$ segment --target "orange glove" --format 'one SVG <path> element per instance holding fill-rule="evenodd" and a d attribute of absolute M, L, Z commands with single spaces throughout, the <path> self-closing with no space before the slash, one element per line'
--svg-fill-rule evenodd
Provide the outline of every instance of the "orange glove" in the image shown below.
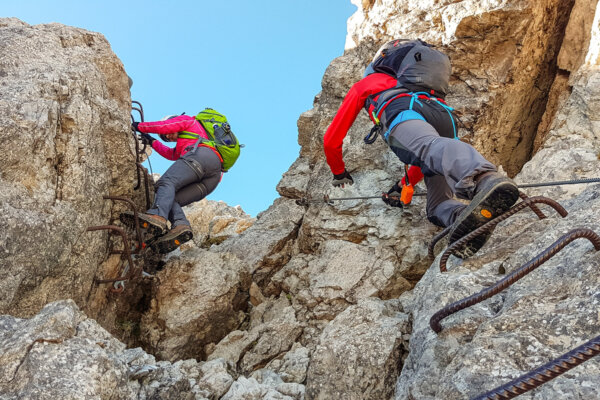
<path fill-rule="evenodd" d="M 402 189 L 400 197 L 401 202 L 405 205 L 407 205 L 411 203 L 414 192 L 414 187 L 411 185 L 402 185 Z"/>
<path fill-rule="evenodd" d="M 401 179 L 401 183 L 402 187 L 400 199 L 403 204 L 407 205 L 411 203 L 414 192 L 414 186 L 423 179 L 424 176 L 420 168 L 416 166 L 412 166 L 407 170 L 407 174 Z M 408 175 L 408 185 L 406 179 Z"/>

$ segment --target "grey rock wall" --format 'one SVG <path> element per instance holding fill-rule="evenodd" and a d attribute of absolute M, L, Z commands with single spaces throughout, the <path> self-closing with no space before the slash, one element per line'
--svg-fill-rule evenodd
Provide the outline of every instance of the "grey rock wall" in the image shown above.
<path fill-rule="evenodd" d="M 277 186 L 282 197 L 252 222 L 226 208 L 224 218 L 214 218 L 211 210 L 195 209 L 199 241 L 168 257 L 149 289 L 149 305 L 139 314 L 140 337 L 136 340 L 161 361 L 139 349 L 124 350 L 129 356 L 125 362 L 103 353 L 96 361 L 110 376 L 109 384 L 127 391 L 121 396 L 180 398 L 238 398 L 461 399 L 475 396 L 536 367 L 598 334 L 598 253 L 581 238 L 514 286 L 481 304 L 443 320 L 444 330 L 437 336 L 428 325 L 429 318 L 444 305 L 487 287 L 529 260 L 574 226 L 600 230 L 597 219 L 600 185 L 561 186 L 526 190 L 527 195 L 549 195 L 570 211 L 564 219 L 542 206 L 548 218 L 542 221 L 526 210 L 502 223 L 480 253 L 468 260 L 450 259 L 447 273 L 439 273 L 439 256 L 433 263 L 427 257 L 427 245 L 438 230 L 425 217 L 423 197 L 416 197 L 409 209 L 390 209 L 378 199 L 324 202 L 323 198 L 371 196 L 381 193 L 402 176 L 402 166 L 381 141 L 367 147 L 361 140 L 371 127 L 365 115 L 359 115 L 344 143 L 344 158 L 356 184 L 343 190 L 330 187 L 331 175 L 322 151 L 322 137 L 349 87 L 357 80 L 379 44 L 398 36 L 419 37 L 438 45 L 450 54 L 454 67 L 449 103 L 461 111 L 467 127 L 459 133 L 521 183 L 600 176 L 597 114 L 599 43 L 595 1 L 520 0 L 419 2 L 376 0 L 357 2 L 359 9 L 349 22 L 348 49 L 327 68 L 312 109 L 302 114 L 298 121 L 299 156 Z M 33 314 L 46 302 L 60 297 L 48 282 L 57 275 L 40 258 L 98 265 L 93 256 L 74 254 L 51 242 L 46 248 L 31 241 L 22 258 L 32 267 L 24 272 L 13 249 L 5 253 L 13 272 L 2 277 L 22 311 Z M 25 213 L 43 200 L 65 208 L 67 189 L 38 190 L 16 172 L 21 162 L 16 157 L 0 162 L 3 189 L 1 207 L 41 227 L 40 214 Z M 7 394 L 22 390 L 11 377 L 19 369 L 25 383 L 39 378 L 37 370 L 18 367 L 29 348 L 53 345 L 61 352 L 70 352 L 70 343 L 36 342 L 22 327 L 52 334 L 57 328 L 44 322 L 46 311 L 30 320 L 4 319 L 4 337 L 25 337 L 16 356 L 5 364 L 13 369 L 0 386 Z M 594 359 L 522 398 L 594 398 L 600 396 L 598 361 Z M 81 211 L 81 229 L 110 215 L 107 203 L 98 203 L 100 208 Z M 113 192 L 127 192 L 130 181 L 105 176 L 98 185 Z M 14 287 L 32 269 L 40 276 L 29 287 L 31 302 Z M 122 119 L 122 136 L 108 136 L 127 149 L 128 97 Z M 43 218 L 66 220 L 71 214 L 46 206 Z M 0 32 L 32 29 L 12 19 L 4 22 Z M 108 168 L 97 166 L 97 170 L 126 170 L 119 160 L 107 160 Z M 94 388 L 99 377 L 90 373 L 81 381 Z M 52 187 L 52 167 L 38 185 Z M 97 258 L 103 257 L 105 242 L 97 237 Z M 8 222 L 17 237 L 25 236 L 17 222 Z M 307 206 L 298 205 L 295 200 L 302 197 L 316 200 Z M 51 366 L 58 362 L 49 357 L 41 365 Z M 95 146 L 107 154 L 102 139 Z M 123 70 L 116 81 L 127 81 Z M 225 226 L 222 237 L 215 228 Z M 112 299 L 97 304 L 116 304 Z M 79 291 L 68 294 L 77 300 Z"/>
<path fill-rule="evenodd" d="M 66 297 L 74 299 L 80 306 L 85 306 L 97 268 L 104 258 L 107 246 L 107 235 L 102 233 L 86 233 L 87 226 L 107 224 L 111 215 L 111 203 L 102 199 L 104 195 L 134 196 L 135 161 L 129 128 L 130 101 L 127 77 L 122 64 L 114 54 L 105 38 L 100 34 L 56 24 L 30 26 L 17 19 L 0 19 L 0 191 L 0 282 L 0 312 L 23 316 L 35 314 L 48 302 Z"/>

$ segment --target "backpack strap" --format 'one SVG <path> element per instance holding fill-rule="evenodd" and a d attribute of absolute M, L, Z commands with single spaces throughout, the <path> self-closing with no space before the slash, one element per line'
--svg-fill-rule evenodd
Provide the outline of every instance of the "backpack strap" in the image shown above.
<path fill-rule="evenodd" d="M 438 97 L 434 97 L 432 94 L 425 92 L 416 92 L 415 95 L 422 96 L 427 98 L 431 101 L 435 102 L 439 105 L 448 113 L 452 123 L 454 136 L 454 139 L 458 140 L 457 129 L 454 120 L 456 117 L 454 112 L 454 108 L 447 105 L 444 100 Z M 434 92 L 433 90 L 430 92 Z"/>
<path fill-rule="evenodd" d="M 206 143 L 214 147 L 214 142 L 211 141 L 201 137 L 201 136 L 192 132 L 184 131 L 178 134 L 178 138 L 189 139 L 196 139 L 196 143 L 195 141 L 193 148 L 188 152 L 192 155 L 195 152 L 197 148 L 200 143 Z"/>

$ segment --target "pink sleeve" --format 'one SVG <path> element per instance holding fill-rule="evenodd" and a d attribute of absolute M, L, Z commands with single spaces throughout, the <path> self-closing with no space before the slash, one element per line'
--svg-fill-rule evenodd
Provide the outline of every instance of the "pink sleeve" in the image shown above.
<path fill-rule="evenodd" d="M 185 115 L 180 115 L 180 116 L 170 119 L 164 121 L 144 122 L 140 122 L 138 126 L 138 130 L 145 133 L 167 134 L 179 132 L 188 130 L 195 122 L 195 118 L 191 116 Z"/>
<path fill-rule="evenodd" d="M 163 144 L 158 140 L 154 140 L 152 144 L 152 148 L 156 151 L 163 157 L 169 160 L 175 161 L 179 158 L 176 153 L 175 148 L 171 148 Z"/>

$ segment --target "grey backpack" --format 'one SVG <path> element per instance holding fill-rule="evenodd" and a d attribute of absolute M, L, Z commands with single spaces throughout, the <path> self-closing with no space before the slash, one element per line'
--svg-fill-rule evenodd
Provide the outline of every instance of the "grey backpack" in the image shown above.
<path fill-rule="evenodd" d="M 398 81 L 398 86 L 402 86 L 413 92 L 426 92 L 438 97 L 444 98 L 448 90 L 451 71 L 451 65 L 448 56 L 421 40 L 406 40 L 398 39 L 388 43 L 382 47 L 368 69 L 374 72 L 381 72 L 395 77 Z"/>

